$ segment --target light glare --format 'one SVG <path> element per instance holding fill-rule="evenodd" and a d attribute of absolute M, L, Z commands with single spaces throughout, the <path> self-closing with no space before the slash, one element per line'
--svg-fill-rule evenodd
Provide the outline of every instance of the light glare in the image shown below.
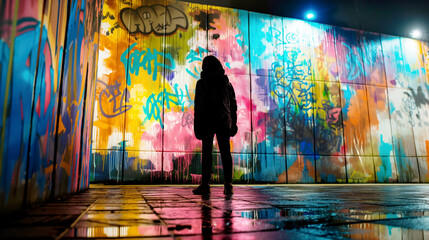
<path fill-rule="evenodd" d="M 421 32 L 419 30 L 415 30 L 411 32 L 411 36 L 414 38 L 420 38 L 421 36 Z"/>
<path fill-rule="evenodd" d="M 316 16 L 312 13 L 307 13 L 306 15 L 307 19 L 312 19 Z"/>

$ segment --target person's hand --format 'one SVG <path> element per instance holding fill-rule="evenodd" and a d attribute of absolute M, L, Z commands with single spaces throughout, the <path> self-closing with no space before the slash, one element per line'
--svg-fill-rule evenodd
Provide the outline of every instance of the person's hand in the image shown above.
<path fill-rule="evenodd" d="M 239 126 L 235 125 L 233 126 L 232 126 L 230 135 L 232 136 L 232 137 L 236 135 L 238 131 L 238 127 Z"/>

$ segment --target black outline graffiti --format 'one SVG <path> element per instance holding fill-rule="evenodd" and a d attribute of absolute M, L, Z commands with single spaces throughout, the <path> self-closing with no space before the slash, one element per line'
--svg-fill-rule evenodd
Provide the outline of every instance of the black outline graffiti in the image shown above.
<path fill-rule="evenodd" d="M 217 29 L 210 24 L 214 24 L 214 20 L 220 18 L 220 14 L 218 13 L 208 13 L 201 11 L 200 14 L 194 16 L 194 20 L 200 22 L 199 27 L 207 31 L 208 30 L 214 30 Z"/>
<path fill-rule="evenodd" d="M 110 20 L 115 20 L 115 17 L 109 13 L 106 13 L 106 14 L 102 16 L 102 20 L 106 19 L 107 18 L 112 19 Z"/>
<path fill-rule="evenodd" d="M 122 93 L 122 96 L 119 90 L 121 83 L 116 81 L 114 85 L 109 85 L 101 81 L 98 80 L 96 81 L 105 85 L 105 89 L 99 94 L 99 107 L 102 115 L 107 118 L 112 118 L 117 116 L 129 110 L 133 106 L 129 105 L 125 105 L 124 107 L 123 103 L 128 103 L 130 95 L 129 94 L 127 89 L 126 87 Z M 113 102 L 113 113 L 116 113 L 114 114 L 107 114 L 103 109 L 102 102 L 102 98 L 104 94 L 108 99 L 110 98 L 109 102 Z M 120 102 L 119 107 L 116 107 L 116 97 L 120 96 L 121 95 L 121 99 Z"/>
<path fill-rule="evenodd" d="M 181 126 L 184 127 L 192 127 L 194 123 L 194 115 L 192 113 L 188 112 L 183 112 L 181 122 Z"/>
<path fill-rule="evenodd" d="M 149 6 L 142 6 L 135 9 L 129 8 L 125 8 L 121 9 L 120 14 L 120 18 L 127 31 L 130 33 L 140 33 L 144 35 L 149 35 L 151 32 L 158 36 L 168 35 L 173 34 L 180 28 L 184 30 L 188 30 L 188 20 L 186 15 L 182 11 L 175 7 L 169 5 L 165 6 L 157 4 Z M 129 21 L 128 25 L 124 19 Z"/>

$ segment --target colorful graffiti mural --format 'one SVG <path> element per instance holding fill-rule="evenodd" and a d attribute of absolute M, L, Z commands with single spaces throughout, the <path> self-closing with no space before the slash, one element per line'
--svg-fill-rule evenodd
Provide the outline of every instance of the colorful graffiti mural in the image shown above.
<path fill-rule="evenodd" d="M 239 133 L 231 140 L 234 159 L 234 182 L 308 183 L 315 182 L 343 183 L 376 182 L 427 182 L 429 157 L 429 58 L 428 43 L 405 38 L 396 37 L 234 9 L 191 3 L 171 1 L 132 0 L 128 1 L 105 1 L 100 34 L 100 51 L 93 133 L 91 181 L 137 181 L 148 183 L 197 183 L 201 176 L 201 144 L 193 135 L 193 99 L 203 57 L 215 54 L 222 62 L 237 94 Z M 223 176 L 218 154 L 214 154 L 213 181 L 218 182 Z"/>
<path fill-rule="evenodd" d="M 101 1 L 45 1 L 2 1 L 1 11 L 0 70 L 0 97 L 3 102 L 0 108 L 1 115 L 0 126 L 1 131 L 0 168 L 0 209 L 9 211 L 46 200 L 50 198 L 88 188 L 89 182 L 90 135 L 92 127 L 92 108 L 95 91 L 95 79 L 97 67 L 98 41 L 98 33 L 101 20 Z M 81 140 L 82 132 L 85 136 Z"/>
<path fill-rule="evenodd" d="M 87 188 L 90 181 L 161 183 L 198 183 L 201 178 L 201 143 L 193 135 L 193 99 L 203 57 L 215 54 L 223 63 L 227 74 L 236 91 L 239 133 L 231 140 L 235 182 L 309 183 L 314 182 L 429 182 L 429 43 L 411 39 L 366 32 L 264 14 L 207 5 L 164 0 L 96 1 L 3 1 L 1 6 L 0 75 L 0 164 L 0 205 L 2 209 L 12 209 Z M 213 182 L 219 182 L 223 173 L 218 151 L 213 156 Z"/>

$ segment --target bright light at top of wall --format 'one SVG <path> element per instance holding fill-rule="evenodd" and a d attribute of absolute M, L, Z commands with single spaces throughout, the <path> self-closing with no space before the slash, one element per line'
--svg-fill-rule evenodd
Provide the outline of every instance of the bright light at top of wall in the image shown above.
<path fill-rule="evenodd" d="M 315 18 L 315 14 L 312 12 L 307 12 L 305 15 L 307 19 L 311 20 Z"/>
<path fill-rule="evenodd" d="M 411 37 L 414 38 L 420 38 L 421 37 L 421 33 L 420 30 L 416 30 L 418 29 L 414 30 L 411 32 Z"/>

